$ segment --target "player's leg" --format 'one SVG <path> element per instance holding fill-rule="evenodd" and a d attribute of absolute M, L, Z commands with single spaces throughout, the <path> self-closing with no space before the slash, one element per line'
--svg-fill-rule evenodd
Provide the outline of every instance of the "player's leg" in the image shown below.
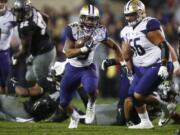
<path fill-rule="evenodd" d="M 133 124 L 135 121 L 134 122 L 134 117 L 132 117 L 136 115 L 132 115 L 132 110 L 134 114 L 135 113 L 136 113 L 135 109 L 132 108 L 134 108 L 132 99 L 128 92 L 130 86 L 130 82 L 128 78 L 127 77 L 127 73 L 122 70 L 120 72 L 119 78 L 120 76 L 120 84 L 119 99 L 120 97 L 118 107 L 119 107 L 118 109 L 119 119 L 117 119 L 118 124 L 122 125 L 127 124 L 128 126 Z"/>
<path fill-rule="evenodd" d="M 25 110 L 23 102 L 19 102 L 16 97 L 3 95 L 0 95 L 0 102 L 1 106 L 0 109 L 4 114 L 5 117 L 1 117 L 0 119 L 6 120 L 9 121 L 15 121 L 16 119 L 16 117 L 26 118 L 30 118 L 31 117 L 27 111 Z"/>
<path fill-rule="evenodd" d="M 35 58 L 34 56 L 33 65 L 33 70 L 35 77 L 36 80 L 39 80 L 45 77 L 47 77 L 48 74 L 51 66 L 54 64 L 56 56 L 56 52 L 55 48 L 50 51 L 44 54 L 36 56 Z"/>
<path fill-rule="evenodd" d="M 35 82 L 47 76 L 49 72 L 50 67 L 53 63 L 55 59 L 56 53 L 55 54 L 55 49 L 51 50 L 51 51 L 41 55 L 34 57 L 33 62 L 32 60 L 32 65 L 29 65 L 27 66 L 26 79 L 28 81 L 29 87 L 16 86 L 16 88 L 15 89 L 17 94 L 21 96 L 35 96 L 39 95 L 43 93 L 43 90 L 39 84 Z"/>
<path fill-rule="evenodd" d="M 131 97 L 131 99 L 129 99 L 129 102 L 132 103 L 133 100 L 133 105 L 136 109 L 137 112 L 140 119 L 140 123 L 138 125 L 130 126 L 128 127 L 131 128 L 153 128 L 153 126 L 150 120 L 147 112 L 146 107 L 143 102 L 138 101 L 136 98 L 135 96 L 134 98 L 134 94 L 137 90 L 137 86 L 139 90 L 139 83 L 140 83 L 143 76 L 141 69 L 142 70 L 141 68 L 136 68 L 136 67 L 134 68 L 135 70 L 134 78 L 131 85 L 129 89 L 129 95 L 133 95 Z M 126 116 L 127 114 L 127 118 L 129 117 L 127 112 Z M 131 104 L 129 105 L 131 106 Z"/>
<path fill-rule="evenodd" d="M 27 70 L 25 75 L 25 79 L 26 79 L 28 86 L 26 87 L 22 86 L 18 83 L 19 82 L 15 80 L 12 82 L 15 88 L 16 94 L 20 96 L 30 96 L 29 88 L 33 87 L 36 83 L 36 79 L 35 75 L 33 71 L 33 65 L 27 65 Z M 41 94 L 39 93 L 37 93 L 37 95 Z M 36 91 L 38 92 L 38 90 Z"/>
<path fill-rule="evenodd" d="M 84 88 L 88 95 L 88 101 L 87 105 L 86 114 L 85 123 L 87 124 L 91 124 L 93 121 L 95 117 L 95 103 L 97 95 L 98 79 L 96 72 L 96 69 L 94 64 L 93 64 L 88 67 L 85 68 L 87 69 L 83 71 L 83 75 L 81 79 L 81 83 L 82 83 Z"/>
<path fill-rule="evenodd" d="M 159 65 L 155 65 L 157 66 L 153 66 L 153 68 L 147 68 L 142 70 L 145 70 L 145 73 L 141 79 L 136 87 L 136 90 L 134 94 L 135 100 L 137 100 L 137 102 L 151 105 L 155 106 L 155 105 L 160 107 L 163 111 L 164 112 L 164 116 L 162 117 L 167 117 L 169 115 L 169 111 L 167 103 L 163 101 L 159 98 L 156 98 L 158 97 L 152 95 L 153 89 L 159 85 L 161 81 L 158 75 L 157 74 L 158 70 L 159 72 Z M 170 110 L 171 110 L 175 107 L 171 106 L 170 105 Z"/>
<path fill-rule="evenodd" d="M 87 108 L 88 98 L 88 96 L 86 92 L 82 86 L 80 86 L 77 90 L 78 93 L 85 107 L 86 108 Z"/>
<path fill-rule="evenodd" d="M 0 62 L 1 60 L 0 69 L 0 94 L 4 94 L 7 93 L 7 80 L 9 76 L 10 70 L 10 61 L 9 50 L 1 52 L 0 53 Z"/>
<path fill-rule="evenodd" d="M 130 86 L 129 82 L 128 84 L 127 82 L 127 78 L 126 76 L 126 81 L 124 82 L 123 80 L 122 85 L 122 89 L 123 91 L 121 92 L 121 98 L 124 98 L 124 113 L 126 121 L 126 123 L 128 127 L 137 123 L 139 123 L 139 119 L 137 115 L 133 101 L 133 96 L 134 90 L 139 81 L 141 76 L 138 74 L 134 74 L 134 78 Z M 126 84 L 125 86 L 124 88 L 124 84 Z M 122 97 L 122 95 L 123 95 L 125 96 Z"/>
<path fill-rule="evenodd" d="M 162 98 L 158 98 L 158 97 L 151 94 L 145 97 L 141 96 L 143 97 L 139 97 L 141 101 L 142 100 L 145 100 L 142 102 L 145 102 L 147 104 L 156 106 L 160 108 L 161 108 L 162 112 L 161 117 L 158 124 L 160 125 L 158 126 L 162 126 L 164 125 L 168 122 L 170 118 L 172 113 L 175 111 L 176 107 L 176 105 L 172 103 L 168 104 L 168 103 L 162 100 L 160 99 Z M 156 71 L 156 69 L 154 69 L 155 71 L 152 71 L 152 69 L 148 72 L 151 72 L 148 74 L 152 74 L 151 75 L 154 79 L 155 82 L 151 89 L 152 90 L 156 87 L 162 82 L 157 75 L 156 73 L 155 75 Z M 172 71 L 173 67 L 172 69 L 172 63 L 168 63 L 168 70 L 171 76 Z M 140 95 L 136 94 L 137 97 Z M 149 77 L 150 79 L 150 76 Z"/>
<path fill-rule="evenodd" d="M 67 64 L 65 70 L 64 75 L 61 81 L 60 90 L 60 105 L 61 109 L 63 109 L 70 117 L 70 121 L 69 128 L 77 128 L 78 124 L 80 118 L 78 113 L 75 109 L 70 103 L 75 93 L 75 91 L 78 87 L 80 84 L 80 82 L 81 70 L 78 70 L 74 67 L 69 64 Z"/>

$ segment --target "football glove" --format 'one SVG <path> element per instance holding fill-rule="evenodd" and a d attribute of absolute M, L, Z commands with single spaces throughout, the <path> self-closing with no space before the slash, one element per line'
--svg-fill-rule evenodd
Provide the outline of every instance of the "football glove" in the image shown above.
<path fill-rule="evenodd" d="M 96 45 L 93 43 L 95 41 L 91 40 L 89 41 L 87 41 L 84 46 L 80 48 L 81 52 L 83 53 L 87 53 L 91 52 L 92 48 Z"/>
<path fill-rule="evenodd" d="M 18 59 L 13 56 L 12 55 L 11 61 L 13 66 L 15 66 L 17 64 L 18 60 Z"/>
<path fill-rule="evenodd" d="M 167 67 L 165 66 L 160 66 L 158 73 L 158 77 L 159 76 L 164 80 L 168 78 L 168 74 Z"/>
<path fill-rule="evenodd" d="M 101 68 L 103 70 L 107 69 L 109 66 L 116 65 L 117 63 L 115 59 L 106 59 L 102 61 Z"/>
<path fill-rule="evenodd" d="M 31 54 L 26 60 L 26 64 L 28 65 L 32 65 L 34 58 Z"/>

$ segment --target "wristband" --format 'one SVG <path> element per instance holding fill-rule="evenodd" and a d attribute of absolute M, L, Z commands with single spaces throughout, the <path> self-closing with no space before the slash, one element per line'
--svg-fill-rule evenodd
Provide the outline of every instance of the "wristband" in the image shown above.
<path fill-rule="evenodd" d="M 83 54 L 84 53 L 88 52 L 89 49 L 85 46 L 83 47 L 81 47 L 80 50 Z"/>

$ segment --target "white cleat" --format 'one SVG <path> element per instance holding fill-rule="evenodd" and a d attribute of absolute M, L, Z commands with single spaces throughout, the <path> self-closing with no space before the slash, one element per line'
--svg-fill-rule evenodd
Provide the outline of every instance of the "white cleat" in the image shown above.
<path fill-rule="evenodd" d="M 73 119 L 71 116 L 70 121 L 70 123 L 68 127 L 69 129 L 73 129 L 78 127 L 79 119 L 80 118 Z"/>
<path fill-rule="evenodd" d="M 175 112 L 176 108 L 176 104 L 172 103 L 171 103 L 169 104 L 168 104 L 167 108 L 168 112 L 165 112 L 163 111 L 159 120 L 158 125 L 161 127 L 165 125 L 169 122 L 170 119 L 172 114 Z"/>
<path fill-rule="evenodd" d="M 26 118 L 16 117 L 16 120 L 14 121 L 22 123 L 29 122 L 34 122 L 34 119 L 32 118 L 24 119 Z"/>
<path fill-rule="evenodd" d="M 151 121 L 142 121 L 144 122 L 140 122 L 139 124 L 127 127 L 130 129 L 150 129 L 154 128 L 154 127 Z"/>
<path fill-rule="evenodd" d="M 96 103 L 92 104 L 89 102 L 88 101 L 86 113 L 85 122 L 87 124 L 92 124 L 94 120 L 95 116 L 95 104 Z"/>

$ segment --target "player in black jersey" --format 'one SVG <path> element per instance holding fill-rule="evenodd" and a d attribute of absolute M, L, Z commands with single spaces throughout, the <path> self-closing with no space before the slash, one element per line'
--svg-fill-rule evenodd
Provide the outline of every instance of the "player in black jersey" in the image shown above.
<path fill-rule="evenodd" d="M 48 75 L 49 68 L 53 63 L 55 59 L 56 55 L 56 51 L 51 37 L 48 30 L 47 25 L 47 17 L 45 16 L 32 6 L 31 1 L 29 0 L 15 0 L 12 10 L 12 11 L 16 17 L 19 36 L 21 40 L 22 45 L 22 49 L 17 53 L 14 56 L 15 59 L 26 58 L 27 70 L 25 78 L 30 85 L 28 88 L 24 88 L 20 86 L 16 86 L 16 93 L 22 96 L 29 96 L 38 95 L 42 93 L 43 89 L 39 86 L 37 82 Z"/>

